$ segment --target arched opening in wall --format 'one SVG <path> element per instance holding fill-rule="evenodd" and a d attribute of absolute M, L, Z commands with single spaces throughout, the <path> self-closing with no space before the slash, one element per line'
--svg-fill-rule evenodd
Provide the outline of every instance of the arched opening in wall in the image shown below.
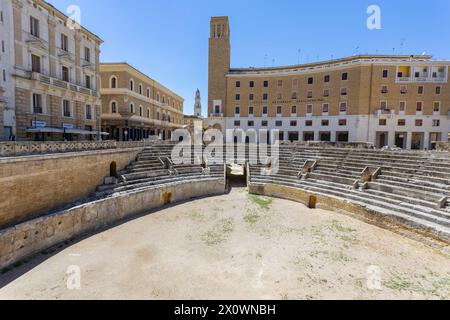
<path fill-rule="evenodd" d="M 110 165 L 110 176 L 112 177 L 116 177 L 117 175 L 117 164 L 114 160 Z"/>

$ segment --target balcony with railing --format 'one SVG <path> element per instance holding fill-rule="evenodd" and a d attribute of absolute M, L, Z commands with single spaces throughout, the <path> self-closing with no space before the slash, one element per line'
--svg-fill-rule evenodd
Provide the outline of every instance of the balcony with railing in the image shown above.
<path fill-rule="evenodd" d="M 448 66 L 428 66 L 426 67 L 398 67 L 396 82 L 402 83 L 406 82 L 419 83 L 446 83 L 448 80 Z"/>
<path fill-rule="evenodd" d="M 27 73 L 31 74 L 27 77 L 31 80 L 39 81 L 46 84 L 53 85 L 60 88 L 73 91 L 74 92 L 79 92 L 79 93 L 91 96 L 98 97 L 98 92 L 94 90 L 86 88 L 82 86 L 78 85 L 55 78 L 41 73 L 33 72 L 30 71 Z"/>

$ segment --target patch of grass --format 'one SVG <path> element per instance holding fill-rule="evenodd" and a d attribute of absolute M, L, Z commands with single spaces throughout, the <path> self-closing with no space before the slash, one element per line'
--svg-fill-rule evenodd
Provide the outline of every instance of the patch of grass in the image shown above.
<path fill-rule="evenodd" d="M 258 196 L 256 195 L 249 195 L 249 200 L 260 207 L 261 209 L 268 210 L 273 201 L 273 199 L 271 198 Z"/>
<path fill-rule="evenodd" d="M 233 232 L 234 228 L 234 221 L 231 217 L 227 219 L 223 219 L 218 222 L 213 228 L 213 229 L 203 234 L 202 239 L 208 246 L 211 246 L 218 245 L 223 242 L 227 240 L 230 234 Z"/>
<path fill-rule="evenodd" d="M 245 222 L 251 224 L 255 224 L 259 219 L 260 218 L 258 214 L 254 213 L 250 213 L 246 215 L 243 218 Z"/>
<path fill-rule="evenodd" d="M 345 233 L 347 234 L 356 232 L 356 230 L 348 227 L 343 226 L 339 221 L 335 220 L 334 219 L 331 223 L 331 229 L 335 230 L 336 231 L 341 233 Z"/>
<path fill-rule="evenodd" d="M 385 287 L 394 290 L 421 294 L 430 297 L 430 296 L 437 297 L 441 299 L 449 299 L 450 295 L 450 272 L 445 276 L 440 275 L 431 271 L 426 274 L 409 276 L 397 273 L 391 273 L 391 277 L 383 283 Z"/>

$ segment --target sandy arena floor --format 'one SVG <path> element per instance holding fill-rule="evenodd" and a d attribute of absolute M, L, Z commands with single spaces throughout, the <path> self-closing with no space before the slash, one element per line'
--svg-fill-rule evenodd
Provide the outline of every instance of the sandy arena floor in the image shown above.
<path fill-rule="evenodd" d="M 39 256 L 27 264 L 0 276 L 0 299 L 238 299 L 420 299 L 450 299 L 450 255 L 409 239 L 341 214 L 319 210 L 310 210 L 302 205 L 289 201 L 250 196 L 241 188 L 236 188 L 228 195 L 198 200 L 173 207 L 139 218 L 90 237 L 52 254 Z M 70 276 L 66 273 L 69 266 L 77 266 L 81 269 L 80 290 L 68 290 L 66 283 Z"/>

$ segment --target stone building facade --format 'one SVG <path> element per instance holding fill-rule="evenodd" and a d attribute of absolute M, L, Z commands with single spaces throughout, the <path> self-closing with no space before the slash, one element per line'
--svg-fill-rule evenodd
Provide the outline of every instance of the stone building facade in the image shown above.
<path fill-rule="evenodd" d="M 163 140 L 171 139 L 173 131 L 183 127 L 183 107 L 184 99 L 153 79 L 126 63 L 104 63 L 100 65 L 101 74 L 102 122 L 102 130 L 109 134 L 110 139 L 114 139 L 120 141 L 145 139 L 156 136 Z"/>
<path fill-rule="evenodd" d="M 3 70 L 5 87 L 5 105 L 3 115 L 4 128 L 3 139 L 12 136 L 19 140 L 91 140 L 100 138 L 100 127 L 99 60 L 101 39 L 81 26 L 77 25 L 64 14 L 45 1 L 39 0 L 2 0 L 3 22 L 5 26 L 1 32 L 2 40 L 5 40 L 6 62 Z"/>
<path fill-rule="evenodd" d="M 225 129 L 236 129 L 234 140 L 244 142 L 245 136 L 239 133 L 239 129 L 247 130 L 276 129 L 280 131 L 279 138 L 283 140 L 300 141 L 341 141 L 374 143 L 378 148 L 388 145 L 408 149 L 432 149 L 437 141 L 445 141 L 449 140 L 450 122 L 450 88 L 448 77 L 450 62 L 435 60 L 428 56 L 399 56 L 393 55 L 359 56 L 294 66 L 266 68 L 230 68 L 230 29 L 227 17 L 212 17 L 211 23 L 209 66 L 208 126 Z"/>

